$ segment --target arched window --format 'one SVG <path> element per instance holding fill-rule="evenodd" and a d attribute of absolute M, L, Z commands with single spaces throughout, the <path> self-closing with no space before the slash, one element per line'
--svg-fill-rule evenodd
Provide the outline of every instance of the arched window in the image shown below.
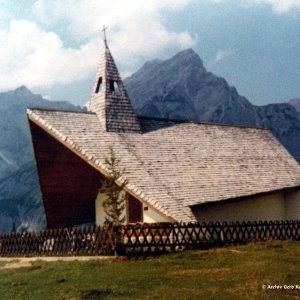
<path fill-rule="evenodd" d="M 112 80 L 110 80 L 109 83 L 109 88 L 110 92 L 115 93 L 119 93 L 120 91 L 119 86 L 117 82 L 118 81 Z"/>
<path fill-rule="evenodd" d="M 101 76 L 98 80 L 95 92 L 98 93 L 102 91 L 102 78 Z"/>

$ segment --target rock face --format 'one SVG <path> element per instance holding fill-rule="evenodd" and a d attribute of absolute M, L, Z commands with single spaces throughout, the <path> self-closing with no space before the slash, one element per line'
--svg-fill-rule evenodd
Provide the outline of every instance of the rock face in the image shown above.
<path fill-rule="evenodd" d="M 295 107 L 295 108 L 299 113 L 300 111 L 300 99 L 296 98 L 290 100 L 289 101 L 288 103 Z"/>
<path fill-rule="evenodd" d="M 189 120 L 196 120 L 251 125 L 259 122 L 255 108 L 246 98 L 239 95 L 234 87 L 229 86 L 226 80 L 206 71 L 200 58 L 192 49 L 188 49 L 165 61 L 160 61 L 156 60 L 145 64 L 140 70 L 130 77 L 125 80 L 127 89 L 134 107 L 139 115 Z"/>
<path fill-rule="evenodd" d="M 32 161 L 25 164 L 7 178 L 0 180 L 0 232 L 6 232 L 11 230 L 15 225 L 17 229 L 28 230 L 38 230 L 45 227 L 45 221 L 44 210 L 41 201 L 41 194 L 39 186 L 35 164 Z"/>
<path fill-rule="evenodd" d="M 143 67 L 130 77 L 125 80 L 125 82 L 129 95 L 137 114 L 144 116 L 203 121 L 221 123 L 245 125 L 266 127 L 277 137 L 296 159 L 300 162 L 300 114 L 296 109 L 297 101 L 294 101 L 290 104 L 272 104 L 265 106 L 256 106 L 252 104 L 244 97 L 238 94 L 237 90 L 229 85 L 226 80 L 206 71 L 201 59 L 192 49 L 188 49 L 177 54 L 173 57 L 164 61 L 156 60 L 146 63 Z"/>
<path fill-rule="evenodd" d="M 294 107 L 287 103 L 280 104 L 272 104 L 260 107 L 256 107 L 258 113 L 260 117 L 260 125 L 264 127 L 269 129 L 286 148 L 295 158 L 300 164 L 300 113 L 296 111 Z"/>
<path fill-rule="evenodd" d="M 0 94 L 0 130 L 1 134 L 0 145 L 0 232 L 6 232 L 11 230 L 13 223 L 17 229 L 21 228 L 31 230 L 40 229 L 44 227 L 45 223 L 45 219 L 42 206 L 38 181 L 36 170 L 34 162 L 33 151 L 31 143 L 28 123 L 26 115 L 26 108 L 30 106 L 48 108 L 56 108 L 76 110 L 81 109 L 65 101 L 48 101 L 44 99 L 39 95 L 32 94 L 26 87 L 22 86 L 16 90 Z"/>

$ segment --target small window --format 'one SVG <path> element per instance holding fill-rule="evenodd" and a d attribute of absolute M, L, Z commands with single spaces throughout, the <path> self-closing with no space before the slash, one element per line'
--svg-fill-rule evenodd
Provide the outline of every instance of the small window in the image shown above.
<path fill-rule="evenodd" d="M 120 91 L 119 86 L 117 82 L 118 81 L 112 80 L 109 81 L 109 86 L 110 92 L 115 93 L 119 93 Z"/>
<path fill-rule="evenodd" d="M 98 80 L 96 88 L 96 91 L 94 92 L 98 93 L 102 91 L 102 78 L 101 76 Z"/>

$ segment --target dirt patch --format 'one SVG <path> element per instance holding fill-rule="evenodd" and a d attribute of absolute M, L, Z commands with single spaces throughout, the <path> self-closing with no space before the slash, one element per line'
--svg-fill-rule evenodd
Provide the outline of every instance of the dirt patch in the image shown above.
<path fill-rule="evenodd" d="M 0 266 L 0 270 L 13 269 L 25 267 L 31 267 L 32 265 L 32 263 L 28 261 L 15 261 L 11 262 L 7 262 L 7 264 L 1 267 Z"/>
<path fill-rule="evenodd" d="M 36 267 L 32 265 L 33 262 L 38 261 L 54 262 L 55 261 L 83 261 L 98 260 L 102 260 L 114 262 L 126 260 L 128 258 L 124 257 L 104 256 L 76 256 L 72 257 L 33 257 L 11 258 L 5 258 L 1 257 L 0 260 L 1 265 L 0 266 L 0 270 L 13 269 L 25 267 L 30 267 L 34 268 Z"/>
<path fill-rule="evenodd" d="M 234 249 L 230 249 L 229 251 L 235 253 L 241 254 L 245 254 L 246 252 L 247 251 L 242 251 Z"/>

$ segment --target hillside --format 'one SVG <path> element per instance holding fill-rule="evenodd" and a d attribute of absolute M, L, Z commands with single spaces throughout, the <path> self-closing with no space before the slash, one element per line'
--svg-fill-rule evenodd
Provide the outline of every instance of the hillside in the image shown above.
<path fill-rule="evenodd" d="M 0 231 L 4 232 L 11 229 L 15 225 L 20 230 L 39 230 L 45 226 L 45 219 L 43 206 L 41 204 L 41 194 L 35 165 L 32 160 L 31 162 L 25 164 L 16 171 L 6 178 L 0 180 Z"/>
<path fill-rule="evenodd" d="M 62 299 L 156 299 L 164 300 L 171 299 L 220 299 L 224 300 L 249 299 L 299 299 L 299 289 L 283 289 L 283 285 L 289 286 L 298 284 L 299 278 L 300 249 L 298 241 L 272 241 L 274 242 L 256 243 L 245 246 L 227 247 L 218 249 L 189 251 L 139 261 L 114 259 L 91 260 L 44 262 L 40 260 L 32 263 L 25 259 L 20 262 L 15 258 L 13 262 L 6 264 L 4 260 L 0 261 L 0 292 L 2 300 L 41 299 L 45 300 Z M 282 289 L 270 289 L 267 285 L 276 285 L 281 285 Z"/>

